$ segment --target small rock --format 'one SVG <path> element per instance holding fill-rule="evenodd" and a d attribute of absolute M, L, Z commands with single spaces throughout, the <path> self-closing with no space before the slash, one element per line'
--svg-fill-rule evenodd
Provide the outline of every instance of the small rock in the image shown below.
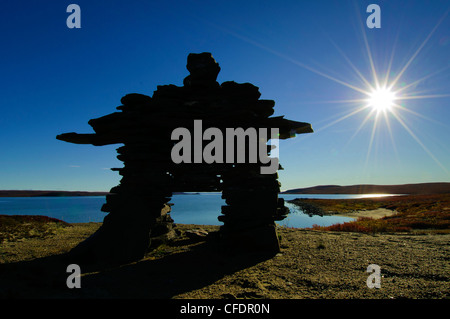
<path fill-rule="evenodd" d="M 208 233 L 207 231 L 200 229 L 193 229 L 191 230 L 187 230 L 185 231 L 185 235 L 191 239 L 198 240 L 203 240 L 207 237 Z"/>

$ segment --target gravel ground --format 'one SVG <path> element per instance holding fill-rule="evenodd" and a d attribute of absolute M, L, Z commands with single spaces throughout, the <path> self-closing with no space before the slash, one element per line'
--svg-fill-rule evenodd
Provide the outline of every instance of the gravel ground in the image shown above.
<path fill-rule="evenodd" d="M 82 289 L 67 289 L 66 282 L 68 275 L 65 263 L 57 256 L 66 252 L 95 231 L 101 223 L 88 223 L 62 228 L 52 237 L 24 239 L 2 243 L 0 253 L 0 298 L 121 298 L 230 299 L 340 299 L 347 298 L 370 299 L 396 299 L 403 298 L 426 299 L 448 299 L 450 290 L 449 241 L 450 235 L 368 234 L 318 231 L 300 229 L 278 228 L 281 239 L 281 252 L 275 256 L 263 256 L 255 254 L 237 255 L 225 255 L 218 253 L 210 242 L 192 240 L 183 235 L 186 230 L 200 228 L 214 233 L 218 226 L 177 225 L 180 235 L 173 244 L 162 246 L 146 255 L 142 261 L 108 269 L 82 269 Z M 380 266 L 380 288 L 369 288 L 366 283 L 370 274 L 366 269 L 371 263 Z"/>

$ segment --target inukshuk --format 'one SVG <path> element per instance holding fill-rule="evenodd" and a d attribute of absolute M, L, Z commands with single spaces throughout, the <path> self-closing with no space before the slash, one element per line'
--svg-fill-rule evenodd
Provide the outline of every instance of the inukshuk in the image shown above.
<path fill-rule="evenodd" d="M 171 135 L 176 128 L 182 127 L 187 129 L 194 135 L 194 120 L 201 120 L 203 130 L 210 127 L 219 128 L 225 136 L 225 128 L 278 128 L 280 140 L 292 137 L 296 134 L 313 132 L 309 123 L 290 121 L 281 117 L 270 117 L 274 112 L 275 101 L 260 99 L 259 88 L 249 83 L 241 84 L 231 81 L 220 84 L 216 81 L 220 68 L 210 53 L 189 54 L 186 67 L 190 73 L 183 81 L 183 86 L 168 85 L 158 86 L 152 97 L 134 93 L 124 96 L 117 112 L 88 121 L 96 133 L 90 134 L 67 133 L 58 135 L 57 139 L 71 143 L 100 145 L 124 144 L 117 149 L 118 159 L 124 162 L 123 168 L 112 168 L 123 176 L 119 185 L 111 189 L 102 210 L 109 213 L 104 219 L 103 224 L 97 232 L 72 250 L 73 255 L 84 257 L 89 261 L 126 262 L 141 259 L 148 250 L 152 241 L 162 236 L 168 238 L 173 233 L 169 202 L 173 192 L 194 191 L 221 191 L 226 204 L 222 208 L 222 214 L 217 218 L 224 223 L 220 228 L 219 237 L 224 247 L 250 251 L 258 250 L 274 252 L 280 251 L 275 222 L 284 219 L 289 211 L 285 206 L 283 199 L 278 197 L 280 185 L 276 171 L 272 174 L 261 174 L 261 166 L 268 165 L 259 161 L 255 163 L 206 162 L 174 163 L 170 153 L 178 141 L 172 140 Z M 200 155 L 193 145 L 192 157 Z M 266 154 L 270 154 L 270 147 L 265 144 Z M 210 142 L 203 140 L 203 146 Z"/>

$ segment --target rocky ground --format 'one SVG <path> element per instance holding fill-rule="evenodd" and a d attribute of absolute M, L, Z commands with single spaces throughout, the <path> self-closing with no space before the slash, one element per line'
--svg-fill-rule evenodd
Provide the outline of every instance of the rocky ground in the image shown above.
<path fill-rule="evenodd" d="M 52 228 L 52 233 L 42 236 L 20 237 L 3 239 L 0 252 L 0 298 L 110 298 L 241 299 L 317 299 L 321 298 L 396 299 L 400 298 L 445 299 L 450 296 L 449 234 L 369 234 L 278 228 L 281 241 L 281 252 L 274 256 L 262 256 L 257 254 L 231 255 L 219 253 L 214 243 L 214 234 L 218 226 L 177 225 L 179 236 L 171 245 L 164 245 L 149 253 L 141 261 L 107 269 L 82 269 L 81 289 L 68 289 L 66 284 L 67 276 L 65 260 L 58 257 L 97 230 L 101 223 L 86 223 Z M 371 264 L 379 265 L 381 272 L 381 288 L 368 288 L 367 281 L 368 276 L 367 267 Z M 201 229 L 210 233 L 207 238 L 194 238 L 190 230 Z"/>

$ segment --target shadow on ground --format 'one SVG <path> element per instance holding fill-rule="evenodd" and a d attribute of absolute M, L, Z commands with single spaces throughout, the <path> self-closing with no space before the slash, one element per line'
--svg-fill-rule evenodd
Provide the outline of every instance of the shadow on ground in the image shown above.
<path fill-rule="evenodd" d="M 145 258 L 139 262 L 113 267 L 90 266 L 80 265 L 82 274 L 81 279 L 81 288 L 68 289 L 66 282 L 71 273 L 66 271 L 70 262 L 67 255 L 58 255 L 27 261 L 0 265 L 0 298 L 89 298 L 145 298 L 162 299 L 173 298 L 180 294 L 201 288 L 211 284 L 227 275 L 246 268 L 273 257 L 273 254 L 250 253 L 236 253 L 232 254 L 218 251 L 215 244 L 208 241 L 191 246 L 189 250 L 172 254 L 156 259 Z"/>

